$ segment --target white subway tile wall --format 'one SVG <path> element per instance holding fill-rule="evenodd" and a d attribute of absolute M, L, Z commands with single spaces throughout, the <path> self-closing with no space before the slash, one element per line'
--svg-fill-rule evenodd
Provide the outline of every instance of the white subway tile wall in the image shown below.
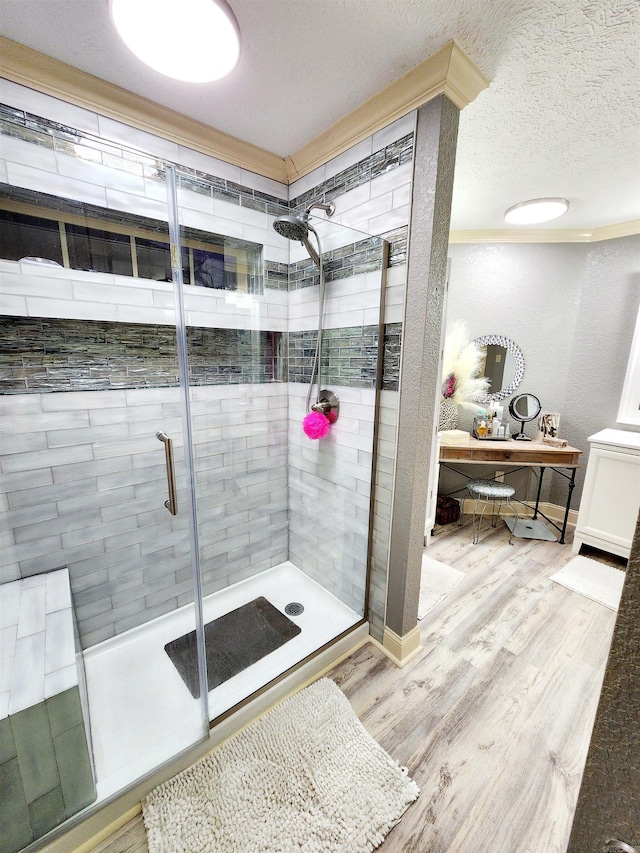
<path fill-rule="evenodd" d="M 326 285 L 325 303 L 323 328 L 336 329 L 347 326 L 365 326 L 365 311 L 370 308 L 375 314 L 376 324 L 379 316 L 380 294 L 380 272 L 376 271 L 332 281 Z M 289 331 L 296 331 L 318 329 L 318 307 L 319 285 L 294 289 L 289 292 Z"/>
<path fill-rule="evenodd" d="M 192 587 L 186 513 L 173 517 L 165 510 L 166 476 L 163 446 L 156 438 L 157 429 L 168 430 L 175 443 L 179 504 L 186 501 L 178 388 L 99 392 L 76 392 L 30 395 L 31 415 L 14 416 L 16 395 L 0 396 L 3 454 L 0 464 L 5 502 L 2 527 L 11 530 L 11 541 L 2 551 L 0 577 L 3 583 L 65 566 L 69 569 L 80 633 L 85 648 L 192 600 Z M 287 390 L 285 384 L 195 387 L 192 391 L 193 429 L 204 590 L 207 594 L 241 578 L 284 561 L 287 553 L 287 459 L 286 432 Z"/>
<path fill-rule="evenodd" d="M 366 579 L 373 420 L 375 393 L 373 389 L 335 388 L 340 400 L 340 415 L 326 438 L 318 441 L 309 439 L 302 430 L 307 389 L 305 384 L 289 383 L 289 479 L 290 504 L 289 515 L 289 540 L 290 560 L 357 613 L 362 614 Z"/>
<path fill-rule="evenodd" d="M 32 264 L 2 260 L 0 264 L 0 310 L 3 315 L 112 321 L 169 325 L 175 324 L 175 301 L 172 284 L 168 283 L 108 274 L 50 267 L 44 268 Z M 185 292 L 185 304 L 188 325 L 211 328 L 246 329 L 265 329 L 287 332 L 287 293 L 269 288 L 261 294 L 249 294 L 189 286 Z"/>
<path fill-rule="evenodd" d="M 2 102 L 36 115 L 48 117 L 52 121 L 81 130 L 94 135 L 99 135 L 99 124 L 97 114 L 89 110 L 74 105 L 0 77 L 0 98 Z"/>
<path fill-rule="evenodd" d="M 6 396 L 0 400 L 4 434 L 13 443 L 2 464 L 9 546 L 3 553 L 2 580 L 7 581 L 68 564 L 85 647 L 186 602 L 192 596 L 185 517 L 172 518 L 157 501 L 164 492 L 165 468 L 155 428 L 168 420 L 180 432 L 177 388 L 137 389 Z M 192 389 L 204 583 L 207 593 L 289 558 L 355 610 L 361 611 L 365 585 L 374 392 L 366 388 L 338 388 L 344 409 L 328 440 L 312 443 L 300 432 L 307 386 L 292 384 L 201 386 Z M 82 160 L 58 149 L 13 138 L 3 150 L 0 179 L 14 185 L 166 220 L 165 187 L 158 179 L 154 155 L 293 203 L 305 193 L 329 194 L 339 175 L 414 132 L 415 113 L 405 116 L 289 187 L 9 82 L 0 81 L 0 101 L 153 155 L 140 173 L 133 154 L 124 153 L 115 169 L 107 151 L 99 163 L 86 151 Z M 171 284 L 66 270 L 42 276 L 11 262 L 1 262 L 2 312 L 9 315 L 171 324 L 174 311 Z M 317 286 L 284 291 L 267 288 L 261 296 L 207 291 L 187 292 L 187 323 L 208 328 L 246 328 L 285 332 L 316 328 Z M 410 152 L 405 151 L 388 167 L 332 193 L 338 209 L 333 221 L 379 235 L 408 225 L 411 181 Z M 265 262 L 289 264 L 291 244 L 272 230 L 272 213 L 180 188 L 182 224 L 263 244 Z M 377 450 L 378 470 L 369 620 L 379 639 L 383 630 L 397 392 L 383 391 L 383 425 Z M 325 320 L 328 329 L 377 324 L 376 273 L 368 273 L 330 282 Z M 402 323 L 406 266 L 401 263 L 389 270 L 385 322 Z M 348 518 L 348 525 L 336 542 L 334 520 Z M 333 546 L 325 565 L 324 532 Z M 175 454 L 181 464 L 180 439 Z"/>

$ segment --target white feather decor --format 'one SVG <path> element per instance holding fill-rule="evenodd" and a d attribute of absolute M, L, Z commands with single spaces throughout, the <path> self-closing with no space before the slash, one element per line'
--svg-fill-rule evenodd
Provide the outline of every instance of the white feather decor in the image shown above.
<path fill-rule="evenodd" d="M 465 323 L 461 321 L 456 321 L 446 335 L 443 353 L 441 393 L 443 398 L 450 401 L 459 406 L 476 412 L 478 404 L 473 402 L 478 396 L 486 393 L 489 387 L 489 379 L 483 376 L 478 376 L 484 359 L 484 353 L 474 345 L 473 341 L 469 341 Z"/>

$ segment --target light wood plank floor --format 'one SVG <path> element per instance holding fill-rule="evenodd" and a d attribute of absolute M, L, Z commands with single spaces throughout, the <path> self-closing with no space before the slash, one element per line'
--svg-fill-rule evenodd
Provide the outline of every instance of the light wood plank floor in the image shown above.
<path fill-rule="evenodd" d="M 379 848 L 382 853 L 565 853 L 615 620 L 614 612 L 550 581 L 547 577 L 572 558 L 570 533 L 565 544 L 518 539 L 510 547 L 507 528 L 501 522 L 495 530 L 485 529 L 478 545 L 472 545 L 469 519 L 461 529 L 454 525 L 436 529 L 428 555 L 465 572 L 465 578 L 448 597 L 420 622 L 422 652 L 401 671 L 369 643 L 329 673 L 345 693 L 365 727 L 396 760 L 407 766 L 422 792 Z M 96 853 L 147 853 L 142 817 L 136 818 L 96 849 Z M 582 554 L 621 567 L 625 561 L 583 548 Z"/>

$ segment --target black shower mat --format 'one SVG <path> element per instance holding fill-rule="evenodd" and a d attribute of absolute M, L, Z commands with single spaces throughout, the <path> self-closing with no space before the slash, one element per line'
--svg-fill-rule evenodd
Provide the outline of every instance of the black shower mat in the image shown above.
<path fill-rule="evenodd" d="M 209 691 L 281 646 L 301 632 L 301 628 L 290 620 L 264 597 L 259 597 L 205 625 L 205 639 L 208 685 Z M 200 698 L 196 638 L 197 632 L 193 631 L 165 645 L 165 650 L 194 698 Z"/>

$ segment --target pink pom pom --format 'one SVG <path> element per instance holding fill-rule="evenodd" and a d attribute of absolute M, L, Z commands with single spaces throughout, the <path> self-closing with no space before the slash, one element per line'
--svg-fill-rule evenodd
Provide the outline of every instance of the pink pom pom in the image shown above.
<path fill-rule="evenodd" d="M 308 437 L 313 440 L 324 438 L 330 430 L 330 423 L 327 417 L 320 412 L 312 411 L 303 419 L 303 430 Z"/>

